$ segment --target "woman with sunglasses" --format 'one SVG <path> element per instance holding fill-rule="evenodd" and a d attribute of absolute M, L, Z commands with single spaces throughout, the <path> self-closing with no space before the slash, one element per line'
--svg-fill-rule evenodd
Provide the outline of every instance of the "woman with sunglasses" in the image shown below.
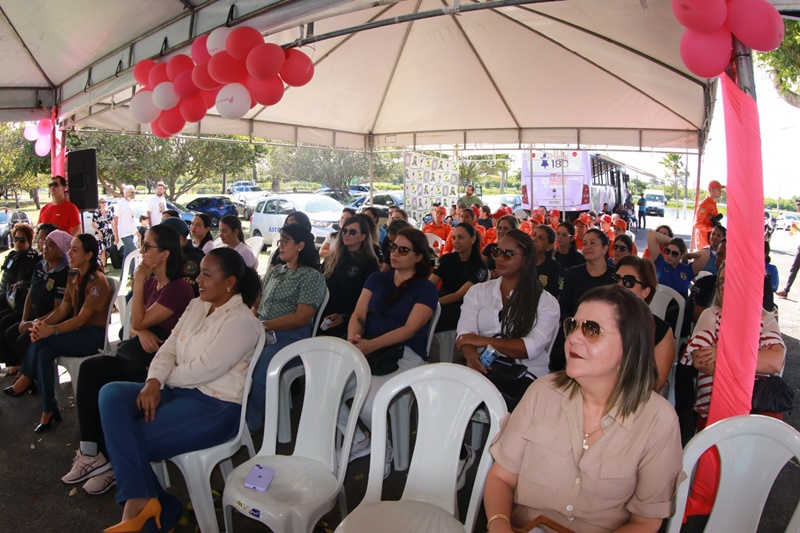
<path fill-rule="evenodd" d="M 556 232 L 556 246 L 554 256 L 554 260 L 560 264 L 565 270 L 585 263 L 586 261 L 583 255 L 578 251 L 576 243 L 576 227 L 572 222 L 561 222 Z M 585 227 L 585 224 L 581 223 Z"/>
<path fill-rule="evenodd" d="M 333 252 L 338 241 L 339 234 L 336 232 L 332 232 L 327 235 L 319 251 L 320 259 L 323 260 L 327 259 Z M 344 228 L 344 224 L 346 220 L 356 215 L 355 209 L 345 207 L 342 212 L 338 224 L 339 229 Z"/>
<path fill-rule="evenodd" d="M 569 355 L 565 370 L 540 378 L 533 383 L 490 448 L 494 461 L 486 480 L 484 501 L 489 533 L 511 533 L 512 526 L 520 529 L 540 515 L 572 531 L 591 532 L 625 531 L 655 533 L 672 513 L 676 481 L 682 470 L 682 455 L 677 418 L 670 403 L 654 392 L 653 321 L 645 303 L 623 287 L 609 286 L 594 289 L 583 295 L 574 316 L 564 319 L 565 351 Z"/>
<path fill-rule="evenodd" d="M 627 234 L 620 234 L 615 237 L 612 247 L 612 254 L 608 261 L 611 266 L 616 266 L 622 258 L 630 256 L 637 256 L 633 250 L 633 241 Z"/>
<path fill-rule="evenodd" d="M 497 244 L 500 239 L 513 229 L 519 229 L 519 221 L 514 215 L 506 215 L 497 220 L 496 229 L 496 241 L 486 245 L 481 253 L 486 264 L 490 272 L 491 278 L 495 279 L 498 275 L 495 269 L 495 262 L 493 254 L 493 250 L 497 248 Z"/>
<path fill-rule="evenodd" d="M 502 237 L 494 251 L 498 278 L 472 287 L 465 296 L 457 329 L 456 346 L 465 358 L 467 366 L 486 375 L 488 371 L 480 362 L 480 353 L 488 344 L 515 363 L 525 365 L 529 373 L 538 378 L 548 373 L 548 348 L 559 321 L 559 309 L 557 299 L 546 291 L 538 279 L 536 267 L 536 250 L 533 240 L 521 230 L 511 230 Z M 529 380 L 523 387 L 531 384 Z"/>
<path fill-rule="evenodd" d="M 282 264 L 269 269 L 261 284 L 260 300 L 257 306 L 259 319 L 267 333 L 267 339 L 253 373 L 253 382 L 248 401 L 247 422 L 252 432 L 257 430 L 263 425 L 265 402 L 267 369 L 272 358 L 280 349 L 296 341 L 311 337 L 314 317 L 324 299 L 326 291 L 325 279 L 320 270 L 319 256 L 315 246 L 313 234 L 301 224 L 290 224 L 282 228 L 276 243 Z"/>
<path fill-rule="evenodd" d="M 437 263 L 429 279 L 435 284 L 441 283 L 439 290 L 439 302 L 441 306 L 441 313 L 436 328 L 436 332 L 456 330 L 461 312 L 461 307 L 464 296 L 472 285 L 486 281 L 489 276 L 488 269 L 481 258 L 480 249 L 481 239 L 473 225 L 465 223 L 461 223 L 453 228 L 450 236 L 453 246 L 453 252 L 442 256 Z"/>
<path fill-rule="evenodd" d="M 668 236 L 671 240 L 674 236 L 674 231 L 667 225 L 661 225 L 656 227 L 655 231 L 662 234 Z M 650 255 L 650 250 L 646 247 L 642 254 L 642 258 L 647 259 L 654 260 L 654 257 Z M 664 245 L 660 243 L 659 244 L 660 253 L 663 254 Z"/>
<path fill-rule="evenodd" d="M 693 262 L 688 264 L 683 262 L 687 249 L 684 241 L 680 238 L 670 238 L 656 231 L 649 230 L 647 235 L 648 241 L 648 249 L 656 267 L 659 284 L 666 285 L 685 297 L 688 297 L 691 282 L 694 278 L 706 265 L 710 256 L 708 249 L 697 251 L 697 257 Z M 664 255 L 660 253 L 659 244 L 664 244 Z"/>
<path fill-rule="evenodd" d="M 649 260 L 642 259 L 634 255 L 629 255 L 620 259 L 616 266 L 616 272 L 612 277 L 612 282 L 628 289 L 649 305 L 658 289 L 658 284 L 653 263 Z M 655 326 L 655 336 L 654 353 L 657 376 L 653 391 L 660 392 L 666 382 L 673 363 L 675 359 L 676 350 L 673 330 L 669 324 L 658 316 L 653 315 Z"/>
<path fill-rule="evenodd" d="M 350 316 L 353 312 L 366 280 L 372 274 L 380 269 L 373 242 L 374 226 L 368 216 L 352 216 L 344 220 L 331 254 L 324 262 L 323 272 L 330 296 L 327 306 L 323 312 L 324 320 L 320 327 L 318 334 L 345 338 L 347 333 L 347 325 Z"/>
<path fill-rule="evenodd" d="M 390 244 L 394 242 L 399 232 L 403 229 L 412 227 L 406 220 L 399 220 L 391 221 L 386 230 L 386 236 L 381 244 L 381 251 L 382 259 L 380 267 L 383 272 L 392 271 L 391 258 L 391 251 Z"/>
<path fill-rule="evenodd" d="M 21 295 L 20 301 L 16 301 L 15 297 L 20 294 L 16 288 L 28 286 L 37 264 L 41 261 L 41 257 L 37 251 L 32 245 L 34 233 L 32 227 L 25 223 L 16 223 L 13 228 L 11 234 L 13 241 L 13 246 L 0 267 L 2 274 L 0 278 L 0 318 L 11 316 L 16 316 L 18 320 L 21 313 L 25 294 Z"/>

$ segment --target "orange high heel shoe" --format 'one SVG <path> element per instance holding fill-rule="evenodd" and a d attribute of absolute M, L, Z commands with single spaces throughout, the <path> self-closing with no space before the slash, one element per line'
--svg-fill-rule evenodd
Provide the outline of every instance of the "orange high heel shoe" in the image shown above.
<path fill-rule="evenodd" d="M 154 518 L 157 526 L 160 530 L 161 526 L 160 518 L 161 512 L 161 505 L 157 498 L 151 498 L 137 516 L 128 520 L 125 520 L 104 530 L 104 533 L 133 533 L 141 531 L 145 524 L 149 519 Z"/>

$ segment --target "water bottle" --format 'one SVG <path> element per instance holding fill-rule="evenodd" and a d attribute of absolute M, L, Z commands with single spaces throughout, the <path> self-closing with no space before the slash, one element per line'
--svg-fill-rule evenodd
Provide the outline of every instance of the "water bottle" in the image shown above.
<path fill-rule="evenodd" d="M 480 357 L 480 361 L 484 368 L 488 368 L 497 358 L 499 354 L 491 345 L 487 345 Z"/>

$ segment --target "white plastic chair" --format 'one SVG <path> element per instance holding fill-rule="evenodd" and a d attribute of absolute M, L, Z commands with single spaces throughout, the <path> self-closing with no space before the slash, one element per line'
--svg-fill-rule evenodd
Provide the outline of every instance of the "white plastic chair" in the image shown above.
<path fill-rule="evenodd" d="M 735 531 L 741 533 L 756 532 L 765 503 L 777 475 L 792 457 L 800 457 L 800 433 L 789 425 L 773 418 L 757 415 L 743 415 L 729 418 L 708 426 L 689 441 L 683 451 L 683 470 L 689 477 L 677 486 L 675 514 L 669 519 L 667 533 L 678 533 L 681 528 L 688 493 L 694 479 L 696 465 L 700 456 L 708 449 L 716 445 L 720 458 L 720 477 L 715 503 L 704 531 L 717 532 Z M 800 532 L 800 505 L 797 505 L 785 532 Z"/>
<path fill-rule="evenodd" d="M 451 363 L 453 360 L 454 347 L 457 334 L 457 330 L 449 330 L 445 331 L 439 332 L 434 335 L 438 342 L 439 348 L 439 362 L 447 363 Z"/>
<path fill-rule="evenodd" d="M 425 233 L 429 246 L 435 250 L 437 255 L 439 254 L 444 243 L 444 240 L 437 235 L 430 233 Z"/>
<path fill-rule="evenodd" d="M 214 248 L 218 248 L 222 246 L 223 246 L 222 240 L 219 236 L 218 238 L 214 239 L 212 243 L 213 244 Z"/>
<path fill-rule="evenodd" d="M 226 532 L 233 533 L 232 509 L 267 525 L 274 531 L 285 533 L 311 532 L 319 519 L 333 507 L 339 494 L 342 516 L 346 515 L 343 485 L 352 441 L 360 411 L 366 398 L 371 378 L 370 370 L 365 358 L 357 348 L 344 340 L 332 337 L 317 337 L 299 341 L 279 351 L 270 363 L 267 375 L 265 430 L 262 447 L 257 456 L 245 462 L 227 476 L 223 499 Z M 299 354 L 307 377 L 302 411 L 293 456 L 276 455 L 279 400 L 279 381 L 282 368 Z M 268 491 L 260 492 L 244 488 L 244 481 L 255 463 L 274 468 L 275 474 Z M 344 436 L 337 457 L 337 424 L 340 406 L 346 388 L 355 376 L 355 392 Z"/>
<path fill-rule="evenodd" d="M 224 479 L 232 472 L 232 463 L 230 459 L 242 446 L 246 447 L 250 457 L 254 456 L 254 448 L 251 436 L 245 424 L 245 415 L 248 395 L 252 380 L 252 374 L 265 342 L 265 332 L 261 329 L 253 356 L 249 366 L 245 383 L 242 408 L 238 433 L 233 439 L 213 447 L 175 456 L 169 459 L 178 467 L 184 477 L 200 530 L 204 533 L 218 533 L 219 529 L 216 514 L 214 508 L 210 479 L 214 467 L 219 464 Z"/>
<path fill-rule="evenodd" d="M 141 258 L 141 254 L 138 249 L 128 255 L 123 264 L 121 280 L 118 284 L 118 288 L 116 292 L 116 305 L 120 316 L 120 320 L 123 325 L 125 323 L 127 307 L 126 305 L 127 287 L 127 283 L 131 273 L 135 268 Z"/>
<path fill-rule="evenodd" d="M 673 331 L 676 347 L 676 359 L 680 348 L 681 331 L 684 319 L 686 299 L 673 289 L 660 283 L 656 292 L 649 306 L 653 315 L 657 316 L 662 319 L 665 319 L 667 309 L 671 301 L 675 301 L 679 309 L 676 326 Z"/>
<path fill-rule="evenodd" d="M 701 270 L 695 277 L 693 281 L 693 282 L 697 282 L 700 279 L 709 276 L 714 275 L 710 272 L 705 270 Z"/>
<path fill-rule="evenodd" d="M 263 237 L 259 236 L 254 236 L 256 237 L 251 237 L 245 240 L 245 244 L 253 250 L 254 254 L 259 255 L 262 250 L 264 241 Z"/>
<path fill-rule="evenodd" d="M 291 441 L 291 410 L 292 406 L 291 387 L 294 382 L 304 375 L 304 366 L 296 366 L 283 371 L 280 380 L 280 404 L 278 426 L 278 443 L 287 443 Z M 330 297 L 330 291 L 326 288 L 325 296 L 322 303 L 318 309 L 313 324 L 313 328 L 311 337 L 316 337 L 318 329 L 322 319 Z"/>
<path fill-rule="evenodd" d="M 335 532 L 388 531 L 387 524 L 395 525 L 394 531 L 412 532 L 416 531 L 457 532 L 462 533 L 473 531 L 482 498 L 485 480 L 492 462 L 491 454 L 482 454 L 473 486 L 464 524 L 456 519 L 456 489 L 457 471 L 463 436 L 472 415 L 479 406 L 485 405 L 490 420 L 489 439 L 493 439 L 499 430 L 500 421 L 507 413 L 506 405 L 497 389 L 482 375 L 463 366 L 444 363 L 418 367 L 394 376 L 379 390 L 373 405 L 373 427 L 368 485 L 364 499 L 342 522 Z M 398 501 L 381 501 L 385 452 L 386 414 L 390 404 L 398 394 L 403 394 L 409 387 L 417 399 L 419 418 L 416 445 L 423 452 L 415 454 L 411 463 L 402 498 Z"/>

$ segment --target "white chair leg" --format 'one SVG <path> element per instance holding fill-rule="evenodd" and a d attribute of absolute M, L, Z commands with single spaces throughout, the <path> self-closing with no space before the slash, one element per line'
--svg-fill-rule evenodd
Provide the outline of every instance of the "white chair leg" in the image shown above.
<path fill-rule="evenodd" d="M 165 460 L 158 462 L 152 462 L 151 466 L 155 473 L 161 486 L 166 490 L 170 487 L 170 479 Z"/>
<path fill-rule="evenodd" d="M 348 510 L 345 490 L 343 485 L 338 495 L 338 499 L 340 515 L 343 520 L 348 514 Z"/>
<path fill-rule="evenodd" d="M 484 429 L 484 424 L 481 422 L 473 419 L 471 422 L 471 447 L 477 452 L 481 448 Z"/>
<path fill-rule="evenodd" d="M 228 458 L 220 462 L 219 466 L 221 471 L 223 480 L 227 480 L 228 475 L 233 471 L 233 465 L 231 460 L 232 459 Z"/>
<path fill-rule="evenodd" d="M 233 533 L 233 511 L 232 506 L 228 505 L 223 507 L 224 523 L 226 533 Z"/>
<path fill-rule="evenodd" d="M 280 381 L 278 428 L 278 443 L 287 443 L 291 441 L 291 387 L 291 383 L 287 383 L 283 378 Z"/>
<path fill-rule="evenodd" d="M 199 528 L 202 533 L 219 533 L 219 527 L 214 507 L 213 499 L 210 487 L 210 476 L 205 476 L 203 465 L 191 463 L 183 465 L 176 463 L 179 467 L 184 477 Z"/>
<path fill-rule="evenodd" d="M 393 458 L 395 471 L 403 471 L 408 469 L 410 462 L 410 416 L 412 401 L 414 400 L 413 393 L 407 391 L 397 396 L 394 402 L 390 405 L 389 410 L 391 429 L 391 433 L 394 457 Z"/>

